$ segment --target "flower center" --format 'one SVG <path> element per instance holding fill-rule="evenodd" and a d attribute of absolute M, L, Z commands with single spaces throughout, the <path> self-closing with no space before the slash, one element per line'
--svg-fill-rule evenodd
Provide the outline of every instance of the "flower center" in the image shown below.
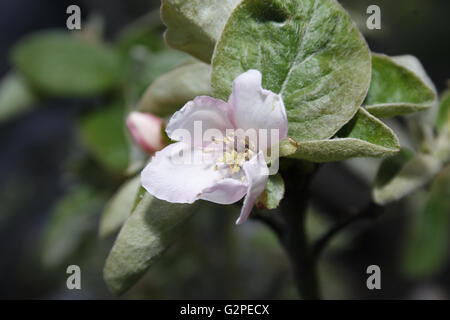
<path fill-rule="evenodd" d="M 240 178 L 242 182 L 246 180 L 245 175 L 241 170 L 245 162 L 249 160 L 253 156 L 254 152 L 252 149 L 255 149 L 254 144 L 247 138 L 243 139 L 239 139 L 235 137 L 234 133 L 228 133 L 226 137 L 222 140 L 214 138 L 211 140 L 216 143 L 224 142 L 224 151 L 223 156 L 218 158 L 215 165 L 214 170 L 218 170 L 225 171 L 225 175 L 230 175 L 234 178 Z M 221 179 L 225 178 L 223 175 Z"/>

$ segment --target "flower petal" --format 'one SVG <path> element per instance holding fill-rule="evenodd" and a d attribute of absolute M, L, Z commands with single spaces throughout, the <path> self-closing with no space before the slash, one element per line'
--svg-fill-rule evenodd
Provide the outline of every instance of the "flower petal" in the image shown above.
<path fill-rule="evenodd" d="M 202 137 L 194 139 L 194 127 L 196 122 L 201 123 L 201 130 L 199 127 L 199 133 L 204 134 L 209 129 L 215 129 L 220 131 L 225 136 L 225 130 L 233 127 L 229 118 L 230 108 L 229 104 L 223 101 L 206 96 L 200 96 L 191 101 L 190 101 L 172 116 L 167 126 L 166 131 L 171 140 L 180 141 L 184 140 L 183 134 L 186 133 L 177 129 L 185 129 L 190 135 L 191 139 L 191 143 L 195 141 L 194 145 L 199 146 L 203 144 Z"/>
<path fill-rule="evenodd" d="M 232 110 L 231 115 L 232 121 L 236 128 L 241 128 L 245 130 L 252 129 L 267 129 L 270 138 L 270 129 L 279 129 L 279 141 L 268 141 L 268 147 L 279 142 L 287 136 L 288 124 L 285 107 L 281 96 L 270 91 L 262 88 L 262 74 L 257 70 L 250 70 L 236 77 L 233 83 L 233 90 L 229 102 L 232 106 Z"/>
<path fill-rule="evenodd" d="M 162 132 L 163 123 L 162 119 L 149 113 L 131 112 L 126 119 L 126 123 L 130 133 L 133 138 L 143 149 L 149 153 L 153 153 L 160 150 L 164 147 Z"/>
<path fill-rule="evenodd" d="M 218 182 L 213 186 L 209 188 L 204 189 L 201 194 L 200 199 L 201 199 L 221 204 L 230 204 L 239 201 L 246 193 L 248 188 L 247 184 L 240 181 L 236 179 L 231 178 L 227 178 Z"/>
<path fill-rule="evenodd" d="M 221 177 L 219 172 L 214 170 L 214 160 L 210 154 L 205 154 L 201 149 L 197 148 L 192 149 L 182 142 L 178 142 L 170 145 L 155 154 L 150 163 L 144 169 L 141 175 L 141 181 L 144 188 L 155 197 L 163 200 L 175 203 L 192 203 L 198 199 L 201 195 L 203 190 L 213 187 Z M 183 152 L 183 157 L 178 156 Z"/>
<path fill-rule="evenodd" d="M 240 215 L 235 224 L 241 224 L 246 221 L 256 201 L 259 196 L 264 190 L 268 180 L 268 168 L 263 155 L 262 151 L 260 151 L 257 156 L 255 156 L 243 165 L 243 167 L 248 185 L 247 195 L 246 195 Z"/>

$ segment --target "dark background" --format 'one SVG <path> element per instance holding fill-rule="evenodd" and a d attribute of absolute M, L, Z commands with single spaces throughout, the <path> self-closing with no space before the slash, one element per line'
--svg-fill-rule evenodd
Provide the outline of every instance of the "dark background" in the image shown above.
<path fill-rule="evenodd" d="M 39 262 L 39 238 L 55 202 L 65 189 L 64 163 L 76 138 L 74 118 L 81 105 L 76 101 L 50 101 L 33 112 L 0 127 L 0 298 L 112 298 L 101 279 L 101 263 L 92 263 L 92 269 L 82 275 L 89 278 L 89 287 L 80 293 L 65 290 L 65 270 L 48 271 L 42 268 Z M 331 271 L 347 289 L 345 294 L 338 289 L 329 295 L 333 298 L 401 298 L 426 297 L 445 298 L 450 296 L 450 268 L 444 271 L 433 279 L 415 280 L 404 279 L 398 271 L 396 261 L 408 212 L 399 204 L 389 209 L 389 213 L 375 223 L 359 225 L 351 247 L 324 258 L 333 262 Z M 447 80 L 450 76 L 450 18 L 450 0 L 398 0 L 394 1 L 364 0 L 346 0 L 341 2 L 357 21 L 366 17 L 365 11 L 368 5 L 375 4 L 381 6 L 382 20 L 382 30 L 368 31 L 362 28 L 372 50 L 390 55 L 411 54 L 419 58 L 439 90 L 445 89 Z M 10 48 L 22 37 L 37 30 L 49 28 L 65 28 L 67 16 L 65 10 L 71 4 L 78 4 L 82 10 L 82 21 L 91 13 L 98 13 L 105 18 L 106 36 L 111 39 L 123 26 L 151 9 L 159 7 L 159 1 L 119 0 L 80 1 L 52 0 L 0 0 L 0 75 L 4 76 L 10 67 L 8 56 Z M 341 163 L 322 166 L 311 187 L 314 204 L 328 211 L 335 220 L 352 210 L 358 211 L 370 202 L 370 191 L 363 180 L 353 175 Z M 371 264 L 379 264 L 382 270 L 382 291 L 367 291 L 365 268 Z M 214 292 L 201 292 L 201 288 L 188 293 L 176 292 L 172 297 L 183 298 L 228 298 L 227 294 L 218 289 Z M 103 261 L 111 244 L 107 241 L 99 250 L 99 261 Z M 275 298 L 280 296 L 270 293 L 263 295 L 255 295 L 249 298 L 268 297 Z M 215 248 L 220 252 L 222 244 L 218 241 Z M 147 297 L 168 297 L 156 294 Z M 65 108 L 58 107 L 64 102 Z"/>

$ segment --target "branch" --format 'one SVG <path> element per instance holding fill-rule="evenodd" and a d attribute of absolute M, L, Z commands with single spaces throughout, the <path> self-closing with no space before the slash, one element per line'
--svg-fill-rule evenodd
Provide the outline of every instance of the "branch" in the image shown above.
<path fill-rule="evenodd" d="M 312 253 L 315 259 L 317 260 L 323 251 L 333 238 L 340 232 L 347 227 L 356 223 L 359 221 L 366 220 L 376 219 L 380 214 L 380 206 L 372 202 L 367 206 L 358 214 L 352 215 L 340 222 L 339 222 L 327 232 L 320 238 L 316 242 L 313 248 L 313 252 Z"/>
<path fill-rule="evenodd" d="M 295 283 L 300 295 L 304 299 L 315 300 L 320 298 L 320 291 L 315 259 L 312 255 L 312 251 L 307 240 L 306 225 L 305 227 L 306 209 L 308 204 L 309 194 L 309 184 L 312 177 L 316 171 L 317 166 L 307 162 L 299 162 L 296 160 L 284 159 L 280 164 L 280 171 L 282 176 L 285 177 L 285 195 L 280 204 L 280 217 L 282 220 L 283 231 L 279 238 L 282 245 L 286 251 L 292 265 Z"/>

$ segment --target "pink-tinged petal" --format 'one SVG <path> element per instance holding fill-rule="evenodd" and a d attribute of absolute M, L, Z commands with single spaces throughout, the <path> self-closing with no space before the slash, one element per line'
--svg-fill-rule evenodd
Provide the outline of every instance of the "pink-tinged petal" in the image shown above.
<path fill-rule="evenodd" d="M 236 77 L 233 83 L 233 90 L 229 102 L 232 106 L 232 110 L 231 115 L 232 121 L 236 128 L 241 128 L 245 130 L 252 129 L 258 130 L 261 129 L 268 129 L 268 147 L 279 142 L 287 136 L 288 128 L 288 124 L 285 107 L 281 96 L 270 91 L 262 88 L 262 74 L 257 70 L 250 70 Z M 271 141 L 270 137 L 271 129 L 279 129 L 278 141 Z"/>
<path fill-rule="evenodd" d="M 236 224 L 241 224 L 246 221 L 257 199 L 264 190 L 268 180 L 268 168 L 264 158 L 264 154 L 260 151 L 257 156 L 255 156 L 243 165 L 243 169 L 245 173 L 248 186 L 247 194 L 244 200 L 243 206 L 239 217 L 236 222 Z"/>
<path fill-rule="evenodd" d="M 209 201 L 220 204 L 229 204 L 234 203 L 240 200 L 246 193 L 248 188 L 246 183 L 240 181 L 232 178 L 228 178 L 217 182 L 214 186 L 203 190 L 200 199 Z"/>
<path fill-rule="evenodd" d="M 149 113 L 131 112 L 128 116 L 126 122 L 129 131 L 134 140 L 138 143 L 141 148 L 149 153 L 153 153 L 160 150 L 165 147 L 164 140 L 162 134 L 162 129 L 164 124 L 162 119 Z"/>
<path fill-rule="evenodd" d="M 186 139 L 185 136 L 186 134 L 190 135 L 191 143 L 195 140 L 195 146 L 203 145 L 202 144 L 202 136 L 209 129 L 217 130 L 223 135 L 225 134 L 225 130 L 233 127 L 229 118 L 230 108 L 229 104 L 223 101 L 206 96 L 200 96 L 191 101 L 190 101 L 172 116 L 167 126 L 166 131 L 169 137 L 173 140 L 178 141 L 182 141 Z M 200 137 L 195 138 L 195 133 L 194 128 L 197 128 L 200 135 Z M 201 127 L 198 127 L 200 123 Z"/>
<path fill-rule="evenodd" d="M 208 154 L 204 154 L 202 150 L 197 148 L 193 149 L 181 142 L 170 145 L 155 154 L 151 161 L 144 169 L 141 175 L 141 181 L 144 188 L 151 194 L 157 198 L 170 202 L 177 203 L 192 203 L 198 199 L 201 195 L 203 190 L 214 186 L 221 177 L 219 172 L 214 170 L 214 159 Z M 186 157 L 179 157 L 182 152 Z"/>

